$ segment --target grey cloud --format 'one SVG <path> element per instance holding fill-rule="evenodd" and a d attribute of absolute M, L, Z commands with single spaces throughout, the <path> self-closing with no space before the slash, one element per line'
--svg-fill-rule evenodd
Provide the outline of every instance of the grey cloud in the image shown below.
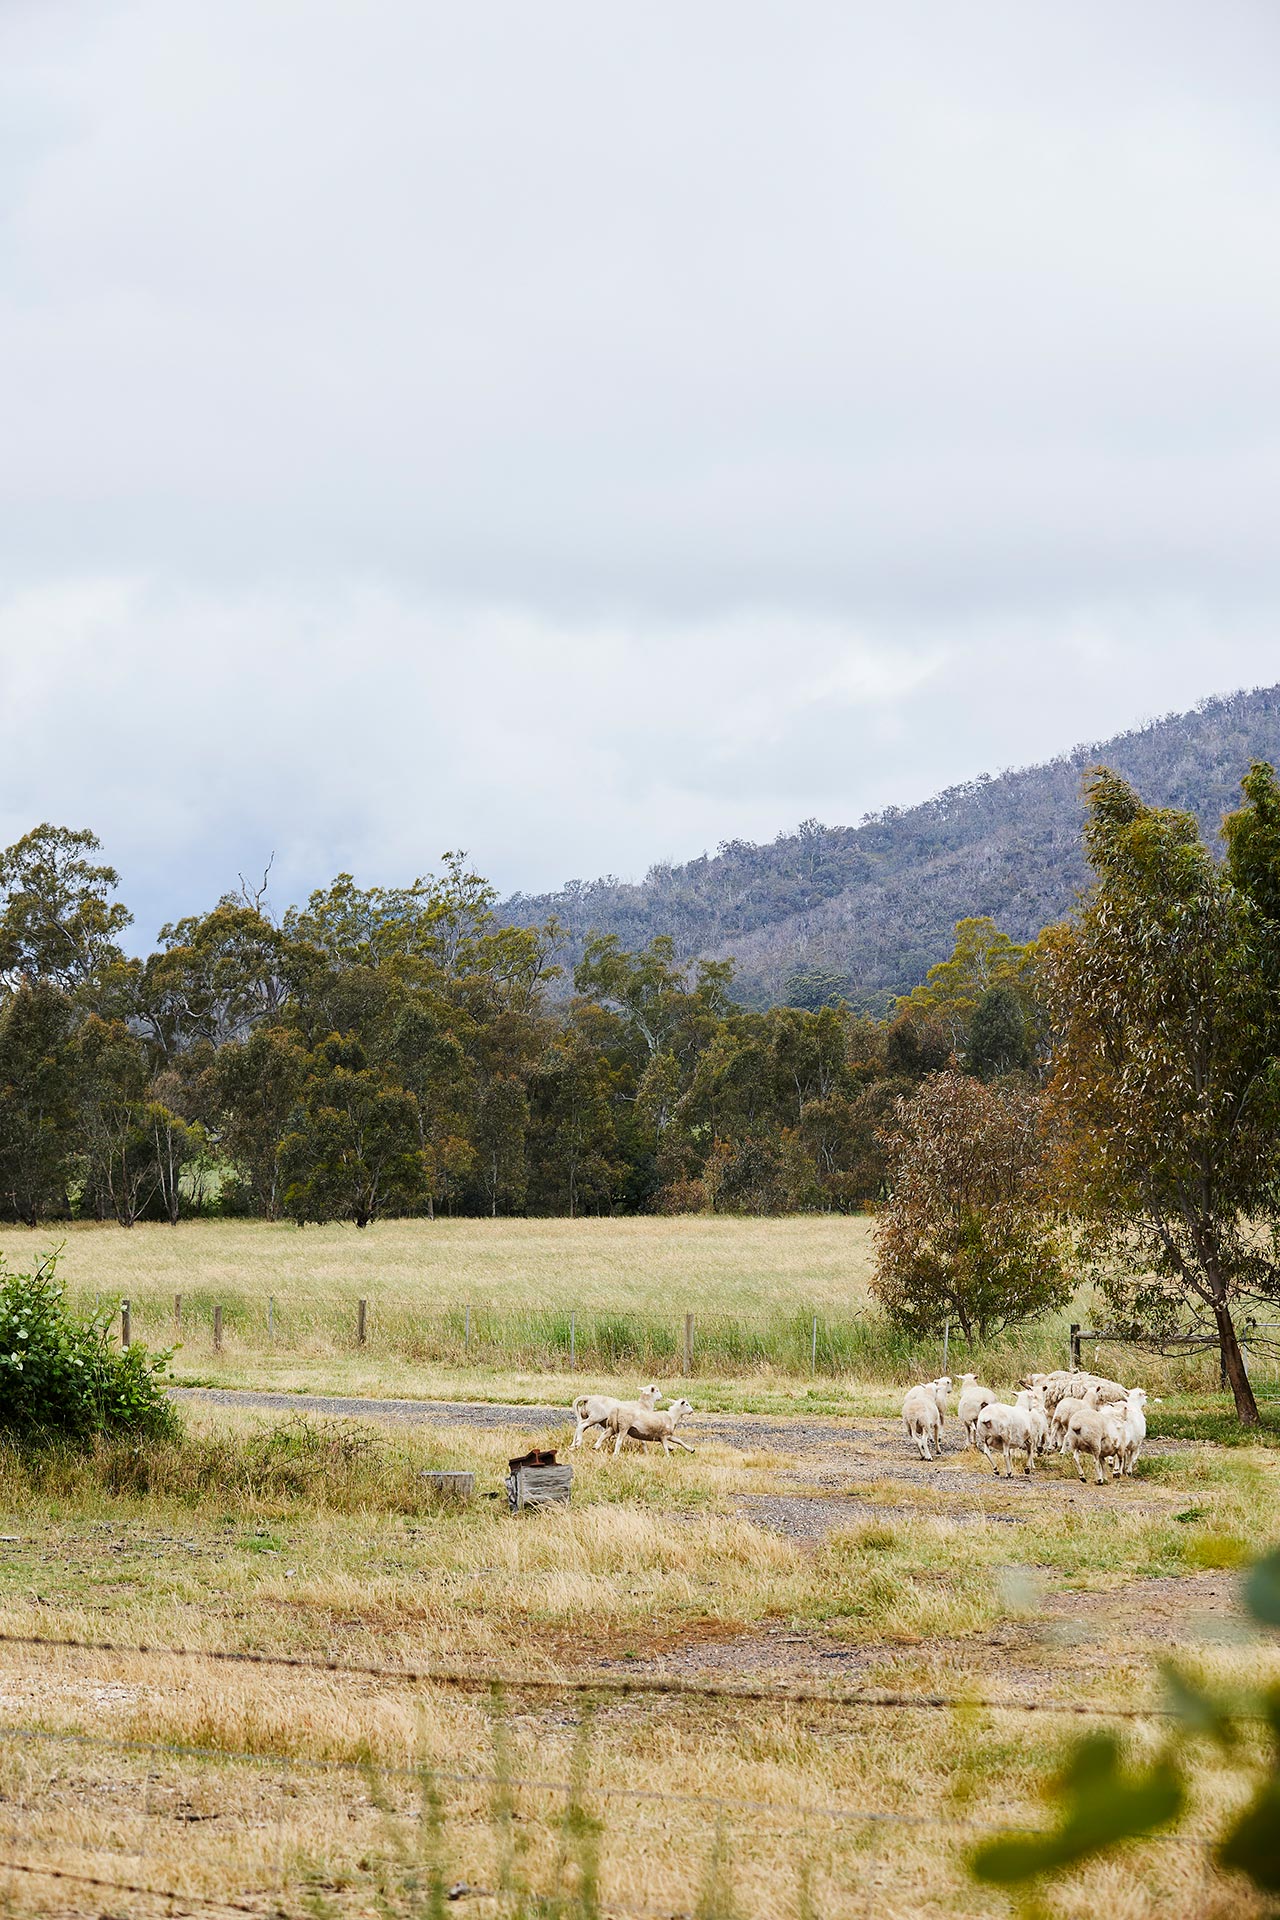
<path fill-rule="evenodd" d="M 44 814 L 94 823 L 127 868 L 142 919 L 198 905 L 277 844 L 283 891 L 315 884 L 344 863 L 392 879 L 462 842 L 508 887 L 683 856 L 732 834 L 768 835 L 808 811 L 843 818 L 1277 672 L 1280 270 L 1273 87 L 1280 31 L 1271 5 L 1024 1 L 618 7 L 246 0 L 46 0 L 0 13 L 0 671 L 7 710 L 23 713 L 0 798 L 6 832 Z"/>

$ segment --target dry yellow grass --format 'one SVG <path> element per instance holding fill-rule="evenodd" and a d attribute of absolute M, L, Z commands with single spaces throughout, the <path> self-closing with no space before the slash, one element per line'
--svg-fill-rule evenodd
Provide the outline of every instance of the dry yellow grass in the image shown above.
<path fill-rule="evenodd" d="M 78 1304 L 129 1297 L 135 1338 L 160 1346 L 173 1340 L 173 1296 L 182 1294 L 184 1318 L 178 1374 L 233 1384 L 423 1397 L 538 1398 L 568 1399 L 584 1383 L 569 1371 L 571 1312 L 579 1375 L 631 1392 L 637 1375 L 681 1379 L 684 1314 L 695 1315 L 694 1381 L 746 1383 L 759 1407 L 809 1377 L 813 1315 L 819 1316 L 818 1384 L 837 1406 L 843 1388 L 891 1385 L 941 1369 L 940 1343 L 914 1343 L 885 1326 L 869 1295 L 875 1224 L 866 1217 L 820 1216 L 762 1219 L 683 1216 L 595 1220 L 408 1220 L 380 1222 L 365 1230 L 232 1221 L 120 1227 L 78 1224 L 64 1230 L 60 1269 Z M 968 1365 L 1001 1383 L 1032 1367 L 1065 1363 L 1067 1319 L 1091 1317 L 1084 1295 L 1073 1309 L 982 1350 L 967 1351 L 956 1334 L 949 1354 L 953 1374 Z M 1210 1360 L 1159 1362 L 1143 1356 L 1143 1378 L 1164 1393 L 1212 1385 Z M 2 1250 L 12 1266 L 28 1267 L 58 1243 L 56 1234 L 10 1226 Z M 368 1300 L 368 1344 L 356 1348 L 356 1302 Z M 212 1350 L 214 1304 L 223 1311 L 224 1350 Z M 1133 1358 L 1112 1351 L 1100 1357 L 1115 1367 Z M 274 1298 L 275 1339 L 268 1339 L 268 1300 Z"/>
<path fill-rule="evenodd" d="M 415 1494 L 423 1466 L 470 1465 L 496 1487 L 511 1441 L 503 1432 L 398 1433 L 264 1451 L 262 1420 L 198 1415 L 189 1442 L 144 1465 L 121 1448 L 90 1464 L 36 1469 L 0 1458 L 8 1542 L 0 1559 L 0 1630 L 175 1645 L 267 1649 L 416 1666 L 446 1663 L 560 1676 L 703 1671 L 731 1682 L 825 1681 L 975 1697 L 1149 1701 L 1152 1650 L 1121 1602 L 1137 1581 L 1189 1605 L 1177 1618 L 1185 1642 L 1223 1567 L 1278 1531 L 1280 1460 L 1266 1451 L 1197 1449 L 1153 1460 L 1135 1484 L 1077 1497 L 1055 1467 L 1037 1487 L 1001 1486 L 974 1460 L 952 1455 L 936 1480 L 861 1482 L 868 1514 L 812 1542 L 779 1537 L 741 1517 L 740 1497 L 835 1486 L 848 1445 L 834 1428 L 831 1454 L 701 1447 L 695 1457 L 587 1456 L 569 1510 L 513 1518 L 485 1499 L 454 1509 Z M 485 1699 L 387 1680 L 143 1657 L 0 1648 L 0 1722 L 90 1741 L 4 1740 L 0 1855 L 298 1917 L 425 1913 L 417 1786 L 394 1770 L 428 1764 L 441 1776 L 446 1876 L 492 1890 L 500 1879 L 503 1825 L 491 1816 L 494 1731 Z M 636 1697 L 602 1704 L 592 1736 L 589 1807 L 604 1817 L 603 1885 L 607 1903 L 664 1915 L 693 1911 L 714 1839 L 717 1795 L 722 1808 L 738 1911 L 749 1920 L 801 1915 L 800 1868 L 809 1863 L 812 1911 L 839 1917 L 998 1914 L 1005 1904 L 968 1883 L 962 1854 L 986 1823 L 1044 1820 L 1039 1791 L 1065 1736 L 1061 1722 L 1007 1712 L 903 1713 Z M 1238 1888 L 1209 1878 L 1197 1847 L 1169 1840 L 1076 1876 L 1054 1901 L 1060 1915 L 1247 1914 Z M 510 1772 L 524 1781 L 568 1780 L 580 1702 L 514 1693 L 505 1726 Z M 562 1792 L 513 1784 L 512 1875 L 546 1896 L 560 1873 Z M 165 1904 L 12 1877 L 11 1904 L 19 1913 L 153 1913 Z M 1261 1670 L 1263 1650 L 1205 1640 L 1194 1655 L 1204 1671 Z M 1203 1767 L 1196 1831 L 1207 1832 L 1242 1783 Z M 204 1756 L 111 1750 L 101 1739 L 200 1747 Z M 833 1820 L 830 1806 L 886 1816 Z M 696 1797 L 649 1801 L 623 1788 Z"/>

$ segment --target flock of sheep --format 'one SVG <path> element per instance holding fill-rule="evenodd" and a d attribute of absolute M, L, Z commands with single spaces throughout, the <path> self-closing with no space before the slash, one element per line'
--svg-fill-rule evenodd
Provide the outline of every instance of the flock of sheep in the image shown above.
<path fill-rule="evenodd" d="M 1061 1455 L 1071 1454 L 1082 1482 L 1086 1479 L 1084 1459 L 1092 1459 L 1098 1485 L 1106 1484 L 1105 1467 L 1131 1476 L 1146 1436 L 1145 1391 L 1081 1370 L 1031 1374 L 1011 1405 L 1002 1402 L 970 1372 L 962 1376 L 956 1412 L 969 1443 L 985 1455 L 999 1475 L 996 1448 L 1002 1454 L 1006 1478 L 1012 1475 L 1012 1455 L 1022 1454 L 1025 1474 L 1032 1473 L 1035 1457 L 1055 1447 Z M 902 1417 L 907 1438 L 915 1443 L 926 1461 L 942 1451 L 943 1422 L 953 1382 L 947 1375 L 910 1389 L 905 1397 Z"/>
<path fill-rule="evenodd" d="M 1146 1436 L 1146 1392 L 1080 1369 L 1029 1375 L 1012 1405 L 1002 1402 L 970 1372 L 961 1377 L 956 1413 L 968 1443 L 980 1450 L 999 1475 L 1001 1455 L 1006 1477 L 1012 1477 L 1014 1455 L 1022 1455 L 1024 1473 L 1033 1472 L 1035 1458 L 1054 1448 L 1073 1459 L 1082 1482 L 1086 1479 L 1084 1459 L 1092 1459 L 1098 1485 L 1105 1484 L 1108 1465 L 1114 1474 L 1132 1474 Z M 676 1398 L 664 1412 L 656 1409 L 664 1391 L 650 1383 L 633 1403 L 600 1394 L 582 1394 L 573 1401 L 575 1430 L 569 1450 L 581 1447 L 585 1434 L 596 1429 L 595 1451 L 612 1436 L 615 1457 L 626 1439 L 658 1444 L 668 1456 L 674 1447 L 694 1452 L 675 1432 L 680 1420 L 694 1409 L 686 1398 Z M 901 1409 L 905 1433 L 926 1461 L 941 1453 L 943 1424 L 953 1383 L 946 1375 L 909 1389 Z"/>

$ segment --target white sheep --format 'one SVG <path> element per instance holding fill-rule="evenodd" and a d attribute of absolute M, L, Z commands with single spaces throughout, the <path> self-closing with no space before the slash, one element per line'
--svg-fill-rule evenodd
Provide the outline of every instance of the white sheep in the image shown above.
<path fill-rule="evenodd" d="M 941 1448 L 942 1416 L 936 1391 L 936 1381 L 921 1385 L 913 1386 L 904 1397 L 902 1416 L 906 1437 L 917 1445 L 923 1459 L 930 1460 L 933 1456 L 930 1450 L 931 1442 L 940 1452 Z"/>
<path fill-rule="evenodd" d="M 1077 1390 L 1061 1397 L 1050 1418 L 1050 1439 L 1065 1456 L 1070 1450 L 1070 1427 L 1075 1415 L 1082 1410 L 1097 1411 L 1102 1383 L 1092 1378 L 1081 1377 L 1077 1384 Z"/>
<path fill-rule="evenodd" d="M 1142 1388 L 1132 1388 L 1122 1408 L 1116 1409 L 1121 1440 L 1120 1471 L 1131 1477 L 1146 1436 L 1145 1405 L 1148 1397 Z"/>
<path fill-rule="evenodd" d="M 609 1413 L 624 1403 L 614 1397 L 597 1394 L 583 1394 L 575 1398 L 572 1407 L 576 1422 L 575 1432 L 569 1449 L 580 1447 L 585 1432 L 595 1427 L 602 1429 L 596 1441 L 597 1449 L 606 1437 L 606 1424 Z M 640 1392 L 638 1403 L 652 1410 L 662 1395 L 661 1387 L 651 1383 Z"/>
<path fill-rule="evenodd" d="M 1021 1389 L 1016 1396 L 1016 1406 L 1026 1414 L 1031 1428 L 1033 1447 L 1036 1454 L 1043 1454 L 1047 1449 L 1049 1437 L 1048 1419 L 1045 1411 L 1042 1388 Z"/>
<path fill-rule="evenodd" d="M 961 1377 L 959 1398 L 957 1404 L 957 1419 L 964 1427 L 969 1445 L 976 1445 L 976 1423 L 978 1415 L 983 1407 L 994 1402 L 996 1394 L 989 1388 L 978 1384 L 976 1374 L 966 1373 Z"/>
<path fill-rule="evenodd" d="M 1106 1484 L 1104 1462 L 1114 1463 L 1123 1456 L 1122 1422 L 1113 1406 L 1099 1407 L 1082 1406 L 1071 1418 L 1069 1429 L 1070 1450 L 1081 1481 L 1086 1479 L 1082 1456 L 1093 1458 L 1095 1466 L 1096 1484 Z"/>
<path fill-rule="evenodd" d="M 1028 1412 L 1020 1406 L 993 1401 L 980 1410 L 976 1424 L 976 1437 L 979 1450 L 991 1461 L 994 1471 L 999 1475 L 999 1465 L 992 1450 L 993 1443 L 1001 1448 L 1005 1466 L 1005 1477 L 1012 1477 L 1011 1455 L 1016 1452 L 1024 1454 L 1024 1473 L 1032 1474 L 1035 1448 L 1031 1422 Z"/>
<path fill-rule="evenodd" d="M 645 1442 L 661 1442 L 665 1454 L 669 1455 L 673 1445 L 693 1454 L 695 1450 L 676 1436 L 675 1427 L 684 1415 L 693 1411 L 691 1403 L 682 1397 L 673 1401 L 667 1410 L 660 1412 L 637 1404 L 617 1406 L 607 1417 L 607 1429 L 616 1435 L 613 1454 L 617 1455 L 625 1438 L 632 1438 Z"/>

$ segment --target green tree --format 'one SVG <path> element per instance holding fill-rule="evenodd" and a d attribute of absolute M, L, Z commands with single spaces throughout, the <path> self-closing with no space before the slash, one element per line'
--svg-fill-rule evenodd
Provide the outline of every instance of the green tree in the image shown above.
<path fill-rule="evenodd" d="M 608 1207 L 619 1171 L 608 1064 L 602 1053 L 571 1026 L 557 1035 L 529 1083 L 529 1152 L 537 1205 L 573 1218 L 583 1207 Z"/>
<path fill-rule="evenodd" d="M 116 938 L 133 918 L 124 905 L 109 898 L 119 885 L 119 876 L 111 867 L 92 861 L 101 844 L 90 831 L 61 828 L 44 822 L 0 854 L 0 975 L 50 983 L 76 995 L 98 986 L 124 963 Z"/>
<path fill-rule="evenodd" d="M 912 1096 L 898 1101 L 895 1123 L 885 1136 L 891 1197 L 879 1221 L 873 1291 L 894 1323 L 919 1336 L 941 1333 L 945 1319 L 958 1322 L 968 1340 L 979 1339 L 1063 1305 L 1071 1293 L 1060 1236 L 1048 1207 L 1041 1096 L 1017 1085 L 989 1086 L 955 1070 L 929 1076 Z"/>
<path fill-rule="evenodd" d="M 924 983 L 896 1002 L 894 1013 L 941 1024 L 948 1032 L 953 1050 L 962 1052 L 966 1044 L 970 1023 L 982 998 L 992 987 L 1003 986 L 1017 993 L 1029 993 L 1034 957 L 1033 946 L 1017 944 L 987 916 L 965 918 L 956 923 L 954 949 L 949 959 L 930 968 Z"/>
<path fill-rule="evenodd" d="M 970 1071 L 986 1081 L 1012 1072 L 1029 1070 L 1034 1061 L 1034 1048 L 1023 999 L 1010 986 L 998 984 L 988 988 L 976 1005 L 970 1024 L 965 1062 Z"/>
<path fill-rule="evenodd" d="M 296 1109 L 308 1071 L 308 1056 L 287 1029 L 263 1026 L 241 1041 L 230 1041 L 215 1052 L 201 1079 L 201 1094 L 207 1126 L 243 1180 L 257 1210 L 270 1220 L 280 1216 L 282 1191 L 280 1149 Z"/>
<path fill-rule="evenodd" d="M 723 1017 L 729 1008 L 728 991 L 733 971 L 731 962 L 698 961 L 691 969 L 675 961 L 673 940 L 667 935 L 655 936 L 641 953 L 624 951 L 615 935 L 596 935 L 587 940 L 583 958 L 573 972 L 577 993 L 598 999 L 619 1011 L 638 1041 L 641 1059 L 694 1043 L 702 1026 Z"/>
<path fill-rule="evenodd" d="M 1082 1222 L 1082 1245 L 1114 1310 L 1156 1331 L 1169 1331 L 1190 1310 L 1211 1320 L 1240 1420 L 1255 1424 L 1258 1410 L 1239 1349 L 1232 1309 L 1243 1301 L 1280 1299 L 1276 1254 L 1280 1207 L 1276 1144 L 1280 1104 L 1271 908 L 1275 899 L 1276 789 L 1270 770 L 1254 770 L 1245 805 L 1227 826 L 1229 862 L 1215 862 L 1189 813 L 1147 807 L 1119 776 L 1102 768 L 1089 783 L 1086 846 L 1097 882 L 1075 921 L 1042 939 L 1054 1045 L 1050 1095 L 1061 1140 L 1063 1198 Z"/>
<path fill-rule="evenodd" d="M 208 915 L 190 917 L 161 929 L 161 949 L 146 959 L 134 985 L 134 1011 L 157 1054 L 170 1064 L 202 1040 L 215 1047 L 244 1038 L 255 1026 L 278 1024 L 289 997 L 288 954 L 285 938 L 260 912 L 226 898 Z"/>
<path fill-rule="evenodd" d="M 98 1217 L 113 1216 L 122 1227 L 134 1225 L 158 1187 L 155 1141 L 148 1098 L 148 1064 L 144 1046 L 122 1021 L 91 1014 L 75 1029 L 72 1079 L 76 1104 L 78 1142 L 84 1162 L 84 1196 Z"/>
<path fill-rule="evenodd" d="M 75 1016 L 72 1002 L 63 991 L 47 982 L 24 984 L 0 1000 L 0 1193 L 15 1216 L 34 1228 L 47 1210 L 66 1208 L 75 1147 L 74 1064 L 72 1037 Z"/>
<path fill-rule="evenodd" d="M 526 1144 L 529 1120 L 529 1104 L 524 1085 L 516 1075 L 494 1074 L 480 1095 L 474 1133 L 476 1172 L 488 1211 L 495 1218 L 499 1211 L 513 1213 L 523 1212 L 527 1195 L 528 1173 Z"/>
<path fill-rule="evenodd" d="M 357 1038 L 335 1034 L 326 1039 L 310 1058 L 293 1130 L 286 1134 L 280 1146 L 284 1207 L 297 1221 L 351 1219 L 361 1229 L 382 1212 L 411 1211 L 425 1201 L 427 1184 L 420 1147 L 416 1101 L 382 1069 L 370 1066 Z"/>

